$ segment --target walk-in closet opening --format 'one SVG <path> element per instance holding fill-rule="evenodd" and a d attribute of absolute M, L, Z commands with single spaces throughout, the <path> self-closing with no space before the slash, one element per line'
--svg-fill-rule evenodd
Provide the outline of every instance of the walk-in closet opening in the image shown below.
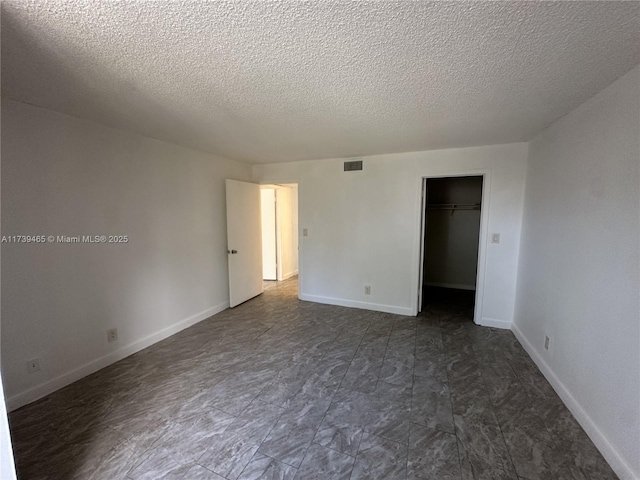
<path fill-rule="evenodd" d="M 457 177 L 425 178 L 423 186 L 423 244 L 421 298 L 419 306 L 421 312 L 430 307 L 447 312 L 454 316 L 458 313 L 473 318 L 476 296 L 483 185 L 483 176 L 461 176 Z"/>

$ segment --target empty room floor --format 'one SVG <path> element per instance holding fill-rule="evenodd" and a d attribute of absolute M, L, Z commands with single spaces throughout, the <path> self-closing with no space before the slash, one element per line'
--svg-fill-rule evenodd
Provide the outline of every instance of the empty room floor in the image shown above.
<path fill-rule="evenodd" d="M 469 307 L 432 301 L 417 318 L 298 301 L 296 278 L 279 283 L 270 282 L 263 295 L 219 314 L 27 406 L 12 412 L 10 419 L 20 480 L 50 479 L 304 479 L 568 479 L 610 479 L 617 478 L 510 331 L 474 326 Z"/>

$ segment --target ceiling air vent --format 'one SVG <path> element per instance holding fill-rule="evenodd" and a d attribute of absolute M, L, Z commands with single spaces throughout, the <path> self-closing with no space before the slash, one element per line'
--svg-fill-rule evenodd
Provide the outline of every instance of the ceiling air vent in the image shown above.
<path fill-rule="evenodd" d="M 362 160 L 358 160 L 354 161 L 348 161 L 344 162 L 344 171 L 359 171 L 363 169 L 363 164 Z"/>

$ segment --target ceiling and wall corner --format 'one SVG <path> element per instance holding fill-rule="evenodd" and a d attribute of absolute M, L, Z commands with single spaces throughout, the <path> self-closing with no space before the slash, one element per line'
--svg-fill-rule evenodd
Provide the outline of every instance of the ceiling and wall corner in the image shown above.
<path fill-rule="evenodd" d="M 527 141 L 540 131 L 640 63 L 638 36 L 640 2 L 181 2 L 166 0 L 151 2 L 105 2 L 98 0 L 3 0 L 2 5 L 2 94 L 6 97 L 250 163 L 345 157 Z"/>

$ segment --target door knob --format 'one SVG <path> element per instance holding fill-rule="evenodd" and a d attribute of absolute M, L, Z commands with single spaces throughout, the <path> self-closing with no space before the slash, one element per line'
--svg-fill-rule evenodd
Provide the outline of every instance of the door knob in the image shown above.
<path fill-rule="evenodd" d="M 237 250 L 228 250 L 228 253 L 231 254 L 236 254 L 238 253 Z"/>

